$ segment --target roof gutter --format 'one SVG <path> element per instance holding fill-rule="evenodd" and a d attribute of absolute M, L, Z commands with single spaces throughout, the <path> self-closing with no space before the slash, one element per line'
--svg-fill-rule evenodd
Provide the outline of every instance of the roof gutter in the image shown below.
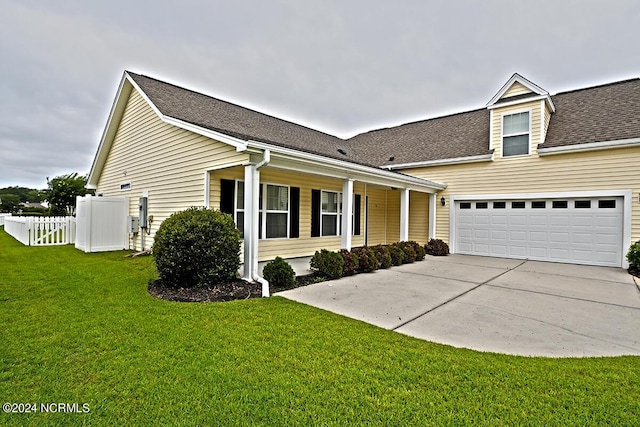
<path fill-rule="evenodd" d="M 577 144 L 565 146 L 551 147 L 546 148 L 542 147 L 537 149 L 538 155 L 543 156 L 561 154 L 602 150 L 607 149 L 635 147 L 640 146 L 640 138 L 627 139 L 619 140 Z"/>
<path fill-rule="evenodd" d="M 288 148 L 276 146 L 253 140 L 247 141 L 247 149 L 269 150 L 272 152 L 286 157 L 315 165 L 320 165 L 342 171 L 347 171 L 375 177 L 381 177 L 391 181 L 395 181 L 395 185 L 400 186 L 410 184 L 422 187 L 429 187 L 438 191 L 445 189 L 447 185 L 443 183 L 424 179 L 402 174 L 376 167 L 363 165 L 310 153 L 300 151 Z"/>
<path fill-rule="evenodd" d="M 434 166 L 454 164 L 470 163 L 492 161 L 493 159 L 493 153 L 490 154 L 473 156 L 462 157 L 443 159 L 431 160 L 427 161 L 398 164 L 384 165 L 380 167 L 390 170 L 407 169 L 413 168 Z"/>

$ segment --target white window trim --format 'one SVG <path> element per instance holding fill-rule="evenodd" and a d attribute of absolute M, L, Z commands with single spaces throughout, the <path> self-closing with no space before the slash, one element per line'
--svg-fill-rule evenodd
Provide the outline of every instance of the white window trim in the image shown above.
<path fill-rule="evenodd" d="M 342 191 L 329 190 L 321 189 L 320 206 L 320 237 L 340 237 L 342 234 Z M 337 212 L 324 212 L 322 206 L 322 193 L 332 193 L 337 195 Z M 329 215 L 336 216 L 336 235 L 323 235 L 323 219 L 324 215 Z"/>
<path fill-rule="evenodd" d="M 267 193 L 267 186 L 286 187 L 288 197 L 287 202 L 288 208 L 286 211 L 282 210 L 268 210 L 264 208 L 258 208 L 258 213 L 262 220 L 261 223 L 262 226 L 259 232 L 262 237 L 258 240 L 281 240 L 290 238 L 290 225 L 291 217 L 290 213 L 291 207 L 291 187 L 287 185 L 267 182 L 259 182 L 262 187 L 262 192 L 261 196 L 263 207 L 266 207 Z M 286 237 L 278 237 L 266 238 L 266 219 L 268 213 L 278 213 L 280 214 L 287 213 L 287 224 L 286 229 L 287 233 Z M 238 225 L 237 217 L 237 213 L 241 212 L 246 214 L 244 209 L 238 209 L 238 183 L 244 183 L 244 180 L 236 179 L 235 182 L 234 220 Z"/>
<path fill-rule="evenodd" d="M 125 183 L 120 183 L 120 191 L 128 191 L 132 190 L 132 183 L 130 182 L 123 182 Z M 124 188 L 125 187 L 127 188 Z"/>
<path fill-rule="evenodd" d="M 261 234 L 263 237 L 259 240 L 275 240 L 290 239 L 290 227 L 291 193 L 290 186 L 281 184 L 265 182 L 260 182 L 262 185 L 262 202 L 263 208 L 259 210 L 259 214 L 262 218 L 262 227 Z M 287 214 L 286 237 L 278 237 L 266 238 L 266 221 L 268 213 Z M 267 197 L 267 187 L 269 185 L 277 187 L 283 187 L 287 188 L 287 210 L 270 210 L 266 209 Z"/>
<path fill-rule="evenodd" d="M 335 237 L 342 237 L 342 191 L 320 189 L 321 193 L 320 204 L 320 238 L 326 237 L 330 238 Z M 329 212 L 325 213 L 322 209 L 322 192 L 332 193 L 336 193 L 338 198 L 338 212 Z M 322 221 L 323 215 L 337 215 L 337 230 L 338 234 L 334 235 L 322 235 L 323 226 Z M 354 191 L 353 196 L 352 223 L 352 236 L 355 236 L 355 202 L 356 204 L 355 198 L 356 194 Z M 362 203 L 362 197 L 361 199 L 361 205 Z M 361 210 L 362 212 L 362 205 Z"/>
<path fill-rule="evenodd" d="M 244 218 L 245 208 L 240 209 L 239 207 L 238 209 L 238 195 L 239 193 L 238 188 L 239 188 L 239 184 L 242 183 L 244 187 L 244 181 L 242 180 L 237 180 L 236 178 L 235 182 L 234 193 L 234 220 L 236 224 L 237 227 L 239 223 L 237 215 L 239 213 L 243 213 L 243 228 L 244 226 Z M 243 188 L 243 199 L 244 197 L 244 193 L 245 189 Z M 244 231 L 243 229 L 243 233 L 244 235 Z"/>
<path fill-rule="evenodd" d="M 509 159 L 523 157 L 531 155 L 532 127 L 532 109 L 523 109 L 519 110 L 516 110 L 501 114 L 501 136 L 500 140 L 501 154 L 501 158 Z M 529 114 L 528 132 L 524 132 L 509 134 L 504 134 L 504 121 L 505 117 L 526 112 Z M 521 136 L 524 135 L 528 135 L 527 153 L 523 154 L 507 156 L 504 155 L 504 138 L 507 137 Z"/>

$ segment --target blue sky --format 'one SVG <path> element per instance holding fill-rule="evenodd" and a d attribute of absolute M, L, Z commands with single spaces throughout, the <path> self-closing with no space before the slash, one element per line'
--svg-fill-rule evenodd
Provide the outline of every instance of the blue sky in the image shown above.
<path fill-rule="evenodd" d="M 45 188 L 46 178 L 73 172 L 88 173 L 124 69 L 158 78 L 342 137 L 377 128 L 483 107 L 515 71 L 552 93 L 640 76 L 640 60 L 637 43 L 640 38 L 640 1 L 548 1 L 525 2 L 486 0 L 416 1 L 223 1 L 66 1 L 0 0 L 0 187 L 12 185 Z"/>

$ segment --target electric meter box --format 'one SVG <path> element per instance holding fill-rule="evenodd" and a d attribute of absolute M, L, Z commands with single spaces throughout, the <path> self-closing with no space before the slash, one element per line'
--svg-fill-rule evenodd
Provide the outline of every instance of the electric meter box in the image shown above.
<path fill-rule="evenodd" d="M 138 216 L 128 216 L 127 219 L 127 229 L 128 233 L 138 233 L 139 231 L 140 225 L 140 221 Z"/>

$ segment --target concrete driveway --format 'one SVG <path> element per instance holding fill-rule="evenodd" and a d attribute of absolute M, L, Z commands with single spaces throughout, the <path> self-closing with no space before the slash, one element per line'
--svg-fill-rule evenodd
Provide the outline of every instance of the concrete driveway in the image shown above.
<path fill-rule="evenodd" d="M 367 274 L 363 274 L 277 293 L 281 296 L 405 334 L 430 341 L 478 350 L 520 355 L 562 357 L 640 355 L 640 289 L 624 269 L 457 255 L 445 257 L 427 257 L 424 261 Z"/>

